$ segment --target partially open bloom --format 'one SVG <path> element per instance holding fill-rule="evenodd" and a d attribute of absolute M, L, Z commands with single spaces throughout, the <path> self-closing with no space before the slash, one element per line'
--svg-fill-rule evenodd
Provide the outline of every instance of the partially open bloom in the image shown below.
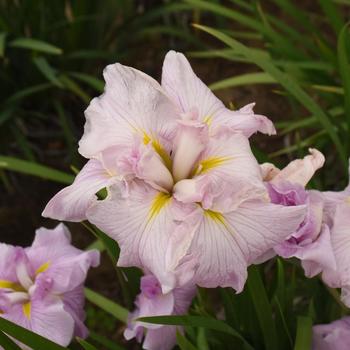
<path fill-rule="evenodd" d="M 332 288 L 342 288 L 342 293 L 341 297 L 343 302 L 350 308 L 350 185 L 348 185 L 344 191 L 334 192 L 324 192 L 322 193 L 325 203 L 324 216 L 324 220 L 330 228 L 331 234 L 331 241 L 336 263 L 336 269 L 327 269 L 322 276 L 323 280 Z"/>
<path fill-rule="evenodd" d="M 27 248 L 22 248 L 4 244 L 0 244 L 0 316 L 20 325 L 53 341 L 63 346 L 67 346 L 74 335 L 85 338 L 87 334 L 87 330 L 83 323 L 84 319 L 84 299 L 83 286 L 89 267 L 99 265 L 99 251 L 84 252 L 71 246 L 69 230 L 61 223 L 53 230 L 42 228 L 38 229 L 32 246 Z"/>
<path fill-rule="evenodd" d="M 310 149 L 310 154 L 302 159 L 298 159 L 293 161 L 282 170 L 277 169 L 272 164 L 264 163 L 262 167 L 264 178 L 267 182 L 267 186 L 272 203 L 281 204 L 287 206 L 293 206 L 303 204 L 307 206 L 307 213 L 304 220 L 297 229 L 288 239 L 274 247 L 274 251 L 279 255 L 285 258 L 296 257 L 300 259 L 306 275 L 309 277 L 315 276 L 326 268 L 335 268 L 335 260 L 332 249 L 329 229 L 328 225 L 323 223 L 323 211 L 324 203 L 322 195 L 319 192 L 305 189 L 305 187 L 317 169 L 323 166 L 324 161 L 324 157 L 320 152 L 315 149 Z"/>
<path fill-rule="evenodd" d="M 313 329 L 312 350 L 346 350 L 350 349 L 350 317 L 345 317 L 328 324 L 322 324 L 314 326 Z"/>
<path fill-rule="evenodd" d="M 154 316 L 177 315 L 181 315 L 186 313 L 191 303 L 196 291 L 196 287 L 191 284 L 175 289 L 167 294 L 163 294 L 158 280 L 152 275 L 147 275 L 141 278 L 141 292 L 137 297 L 135 302 L 136 310 L 129 315 L 128 326 L 124 333 L 126 339 L 136 338 L 141 343 L 143 339 L 143 348 L 150 350 L 169 350 L 173 348 L 176 342 L 176 330 L 181 331 L 181 327 L 173 326 L 168 326 L 153 324 L 137 321 L 137 318 Z"/>
<path fill-rule="evenodd" d="M 121 249 L 118 266 L 138 266 L 154 274 L 161 284 L 164 293 L 191 280 L 203 287 L 230 286 L 241 292 L 247 275 L 247 267 L 259 255 L 282 241 L 297 229 L 305 214 L 305 205 L 287 207 L 270 203 L 267 191 L 263 183 L 260 168 L 250 149 L 248 137 L 256 131 L 271 134 L 275 132 L 273 125 L 267 118 L 253 113 L 251 104 L 234 113 L 226 108 L 201 81 L 194 73 L 185 57 L 181 54 L 171 51 L 165 57 L 161 86 L 152 78 L 137 70 L 117 64 L 108 66 L 104 73 L 106 84 L 105 93 L 92 101 L 86 112 L 85 132 L 80 142 L 79 152 L 89 160 L 72 185 L 62 190 L 48 204 L 42 215 L 58 219 L 78 221 L 86 218 L 117 241 Z M 106 187 L 108 192 L 107 199 L 98 201 L 94 193 Z"/>

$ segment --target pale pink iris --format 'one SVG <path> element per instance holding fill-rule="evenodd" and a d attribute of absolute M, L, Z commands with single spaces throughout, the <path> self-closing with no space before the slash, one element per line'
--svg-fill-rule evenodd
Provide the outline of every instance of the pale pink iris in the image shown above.
<path fill-rule="evenodd" d="M 247 267 L 257 257 L 285 239 L 299 226 L 305 215 L 305 206 L 286 207 L 271 203 L 262 178 L 260 167 L 251 151 L 248 138 L 257 131 L 271 134 L 275 132 L 273 125 L 266 117 L 254 114 L 251 104 L 237 111 L 231 111 L 222 104 L 193 72 L 189 63 L 182 54 L 171 51 L 165 57 L 161 85 L 145 74 L 132 68 L 116 64 L 107 67 L 104 74 L 106 82 L 105 92 L 101 97 L 93 99 L 86 112 L 86 122 L 84 134 L 79 144 L 79 152 L 89 160 L 72 185 L 62 190 L 48 203 L 43 215 L 58 219 L 76 221 L 87 219 L 116 240 L 120 246 L 121 252 L 118 262 L 118 266 L 138 266 L 153 274 L 161 284 L 163 294 L 190 281 L 204 287 L 230 286 L 241 292 L 247 275 Z M 103 188 L 107 188 L 107 199 L 97 200 L 96 193 Z"/>
<path fill-rule="evenodd" d="M 84 284 L 89 267 L 99 265 L 99 252 L 94 250 L 84 252 L 72 246 L 70 240 L 70 234 L 65 225 L 61 224 L 51 230 L 43 228 L 38 229 L 32 246 L 25 248 L 4 244 L 0 244 L 0 316 L 9 320 L 45 337 L 63 346 L 67 346 L 75 335 L 85 339 L 89 333 L 83 322 L 85 318 L 84 309 Z"/>

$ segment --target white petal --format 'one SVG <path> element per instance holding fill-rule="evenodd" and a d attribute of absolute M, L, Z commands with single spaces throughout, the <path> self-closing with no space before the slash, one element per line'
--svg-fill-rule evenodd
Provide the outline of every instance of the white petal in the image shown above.
<path fill-rule="evenodd" d="M 84 134 L 79 143 L 79 151 L 84 157 L 89 158 L 96 155 L 103 150 L 115 145 L 127 144 L 131 142 L 134 133 L 146 134 L 152 138 L 161 136 L 166 138 L 171 133 L 176 117 L 176 108 L 165 94 L 160 86 L 155 80 L 143 73 L 135 69 L 118 64 L 114 64 L 106 67 L 104 72 L 104 76 L 106 83 L 104 94 L 97 98 L 93 99 L 85 112 L 86 120 Z"/>

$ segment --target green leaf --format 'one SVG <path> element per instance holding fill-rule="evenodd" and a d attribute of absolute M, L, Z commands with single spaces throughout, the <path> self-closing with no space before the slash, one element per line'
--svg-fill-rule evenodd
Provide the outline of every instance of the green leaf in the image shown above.
<path fill-rule="evenodd" d="M 254 55 L 250 49 L 236 40 L 212 28 L 199 25 L 193 25 L 197 28 L 210 34 L 226 44 L 254 63 L 274 78 L 293 96 L 307 109 L 318 118 L 320 123 L 333 141 L 339 153 L 339 155 L 344 167 L 345 172 L 347 168 L 347 156 L 343 145 L 338 135 L 334 126 L 327 115 L 322 109 L 299 85 L 293 78 L 293 77 L 277 68 L 270 60 L 263 57 Z"/>
<path fill-rule="evenodd" d="M 28 346 L 34 350 L 66 350 L 67 348 L 61 346 L 43 337 L 24 328 L 1 317 L 0 318 L 0 330 L 19 341 Z"/>
<path fill-rule="evenodd" d="M 276 328 L 273 317 L 272 309 L 262 280 L 257 266 L 250 266 L 247 282 L 248 289 L 250 293 L 258 318 L 260 326 L 264 340 L 265 348 L 269 350 L 278 349 Z"/>
<path fill-rule="evenodd" d="M 297 330 L 295 343 L 294 350 L 309 350 L 311 349 L 312 341 L 312 320 L 310 317 L 302 316 L 298 316 L 297 321 Z"/>
<path fill-rule="evenodd" d="M 184 336 L 177 330 L 176 332 L 176 336 L 177 344 L 181 350 L 197 350 L 197 348 Z"/>
<path fill-rule="evenodd" d="M 0 169 L 2 169 L 14 171 L 43 178 L 49 180 L 65 184 L 70 184 L 73 182 L 74 176 L 39 164 L 11 157 L 3 156 L 0 155 Z"/>
<path fill-rule="evenodd" d="M 246 85 L 263 84 L 270 84 L 275 83 L 276 85 L 276 80 L 267 73 L 263 72 L 258 72 L 256 73 L 249 73 L 236 76 L 219 81 L 212 84 L 208 87 L 212 90 L 215 91 L 223 89 Z"/>
<path fill-rule="evenodd" d="M 1 330 L 0 333 L 0 344 L 4 349 L 9 350 L 21 350 L 21 348 L 10 338 L 4 333 Z"/>
<path fill-rule="evenodd" d="M 29 49 L 35 51 L 43 52 L 49 54 L 55 55 L 59 55 L 63 53 L 62 49 L 59 48 L 53 45 L 37 39 L 30 38 L 26 38 L 22 37 L 24 38 L 18 38 L 14 40 L 9 43 L 9 46 L 24 49 Z"/>
<path fill-rule="evenodd" d="M 244 339 L 242 335 L 224 322 L 210 317 L 198 316 L 157 316 L 155 317 L 143 317 L 138 319 L 139 321 L 156 324 L 169 325 L 176 325 L 196 327 L 200 327 L 214 330 L 222 332 L 233 336 L 241 341 L 247 350 L 253 350 L 253 347 Z"/>
<path fill-rule="evenodd" d="M 116 266 L 119 253 L 119 248 L 116 242 L 106 234 L 95 227 L 91 227 L 88 223 L 82 222 L 82 225 L 97 238 L 101 241 L 106 249 L 111 260 L 114 266 L 115 264 Z"/>
<path fill-rule="evenodd" d="M 201 350 L 210 350 L 210 348 L 208 342 L 208 336 L 206 331 L 204 328 L 200 328 L 198 329 L 197 338 L 197 348 Z"/>
<path fill-rule="evenodd" d="M 0 126 L 8 120 L 13 116 L 14 106 L 9 106 L 0 112 Z"/>
<path fill-rule="evenodd" d="M 90 102 L 91 98 L 88 94 L 86 94 L 76 82 L 65 75 L 63 75 L 59 77 L 60 82 L 69 90 L 75 94 L 76 96 L 80 97 L 83 102 L 87 104 Z"/>
<path fill-rule="evenodd" d="M 33 60 L 34 63 L 39 70 L 44 76 L 49 81 L 55 85 L 61 88 L 63 88 L 63 84 L 61 83 L 57 77 L 56 71 L 51 67 L 46 59 L 46 58 L 40 56 L 38 57 L 34 57 Z"/>
<path fill-rule="evenodd" d="M 106 349 L 111 350 L 124 350 L 125 348 L 121 346 L 114 341 L 112 341 L 103 336 L 96 333 L 90 331 L 89 336 L 91 339 L 97 342 L 105 347 Z"/>
<path fill-rule="evenodd" d="M 85 340 L 78 337 L 76 339 L 79 344 L 86 350 L 97 350 L 97 348 L 93 345 L 89 343 Z"/>
<path fill-rule="evenodd" d="M 58 118 L 68 147 L 71 158 L 76 150 L 75 141 L 75 137 L 72 131 L 72 128 L 69 122 L 69 120 L 63 107 L 59 101 L 58 99 L 53 101 L 53 104 L 55 108 L 59 118 Z"/>
<path fill-rule="evenodd" d="M 278 150 L 269 154 L 269 157 L 272 158 L 293 152 L 307 147 L 311 147 L 316 141 L 317 139 L 326 134 L 326 130 L 322 130 L 306 138 L 305 138 L 298 144 L 294 144 Z"/>
<path fill-rule="evenodd" d="M 126 324 L 128 315 L 128 310 L 98 293 L 95 292 L 88 288 L 85 288 L 85 295 L 87 299 L 88 300 L 95 305 L 101 308 L 101 309 L 115 317 L 117 319 Z"/>
<path fill-rule="evenodd" d="M 102 80 L 95 77 L 91 75 L 85 73 L 71 72 L 69 74 L 79 80 L 87 84 L 93 88 L 98 92 L 102 93 L 104 90 L 105 83 Z"/>
<path fill-rule="evenodd" d="M 40 84 L 26 88 L 17 92 L 8 98 L 5 102 L 7 104 L 11 104 L 19 101 L 23 99 L 39 92 L 41 92 L 50 88 L 53 86 L 51 83 L 43 83 L 45 84 Z"/>
<path fill-rule="evenodd" d="M 341 30 L 338 37 L 337 49 L 338 53 L 338 60 L 339 72 L 341 77 L 344 90 L 344 95 L 345 115 L 347 116 L 347 120 L 348 132 L 350 132 L 350 72 L 349 59 L 347 51 L 347 45 L 349 38 L 349 29 L 347 23 Z M 349 140 L 348 145 L 349 147 Z"/>
<path fill-rule="evenodd" d="M 337 7 L 332 0 L 319 0 L 319 2 L 324 13 L 328 18 L 331 25 L 334 31 L 337 35 L 342 29 L 344 25 L 344 21 Z"/>
<path fill-rule="evenodd" d="M 7 34 L 6 32 L 0 32 L 0 57 L 4 57 L 5 47 L 5 41 Z"/>

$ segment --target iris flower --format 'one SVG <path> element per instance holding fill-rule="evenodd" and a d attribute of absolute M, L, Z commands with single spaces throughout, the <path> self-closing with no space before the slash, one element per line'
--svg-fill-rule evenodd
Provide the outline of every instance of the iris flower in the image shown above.
<path fill-rule="evenodd" d="M 128 326 L 124 333 L 126 339 L 136 338 L 138 342 L 143 342 L 143 349 L 154 350 L 169 350 L 173 348 L 176 343 L 176 334 L 177 328 L 180 332 L 182 327 L 159 325 L 141 322 L 136 320 L 137 318 L 153 316 L 176 315 L 180 315 L 186 313 L 191 303 L 196 291 L 196 287 L 191 284 L 175 289 L 167 294 L 163 294 L 159 283 L 153 275 L 146 275 L 141 278 L 141 292 L 137 297 L 135 303 L 136 308 L 129 316 Z"/>
<path fill-rule="evenodd" d="M 350 184 L 342 191 L 334 192 L 330 191 L 322 193 L 325 203 L 324 216 L 324 220 L 330 228 L 331 234 L 331 241 L 336 263 L 336 269 L 329 269 L 324 272 L 322 276 L 323 280 L 332 288 L 341 288 L 341 300 L 350 308 Z"/>
<path fill-rule="evenodd" d="M 254 114 L 252 104 L 235 111 L 228 110 L 223 104 L 195 74 L 184 55 L 171 51 L 165 56 L 161 85 L 149 76 L 135 69 L 118 64 L 109 65 L 104 72 L 106 84 L 104 95 L 92 100 L 86 111 L 86 121 L 84 133 L 79 145 L 79 153 L 89 160 L 71 185 L 59 192 L 48 204 L 43 213 L 44 216 L 64 220 L 78 221 L 87 219 L 117 241 L 121 249 L 118 266 L 138 266 L 153 274 L 161 284 L 163 293 L 185 284 L 190 280 L 203 287 L 233 287 L 238 292 L 242 290 L 247 276 L 247 267 L 256 257 L 284 240 L 299 226 L 305 215 L 305 205 L 287 207 L 271 203 L 263 181 L 260 168 L 251 150 L 248 138 L 257 131 L 269 134 L 276 133 L 273 125 L 266 117 Z M 107 188 L 107 199 L 97 200 L 96 193 L 103 188 Z"/>
<path fill-rule="evenodd" d="M 5 244 L 0 244 L 0 316 L 43 336 L 63 346 L 67 346 L 74 335 L 84 338 L 87 336 L 87 330 L 84 324 L 84 297 L 83 286 L 89 267 L 99 265 L 99 251 L 93 251 L 84 252 L 71 246 L 69 230 L 61 223 L 53 230 L 43 228 L 37 229 L 35 238 L 31 247 L 25 248 L 17 247 Z"/>
<path fill-rule="evenodd" d="M 343 317 L 343 318 L 332 322 L 328 324 L 321 324 L 313 326 L 313 331 L 312 350 L 348 350 L 350 347 L 350 317 Z"/>
<path fill-rule="evenodd" d="M 277 254 L 285 258 L 296 257 L 300 260 L 307 277 L 312 277 L 320 273 L 325 269 L 335 269 L 336 264 L 331 242 L 331 237 L 329 227 L 323 220 L 324 199 L 320 192 L 313 190 L 306 190 L 305 187 L 317 170 L 323 166 L 325 159 L 322 153 L 315 149 L 310 149 L 310 154 L 303 158 L 295 160 L 288 164 L 284 169 L 280 170 L 268 163 L 262 165 L 264 179 L 267 180 L 267 186 L 272 203 L 281 204 L 287 206 L 293 206 L 303 204 L 307 206 L 307 213 L 304 220 L 294 233 L 286 240 L 275 247 L 274 250 Z"/>

